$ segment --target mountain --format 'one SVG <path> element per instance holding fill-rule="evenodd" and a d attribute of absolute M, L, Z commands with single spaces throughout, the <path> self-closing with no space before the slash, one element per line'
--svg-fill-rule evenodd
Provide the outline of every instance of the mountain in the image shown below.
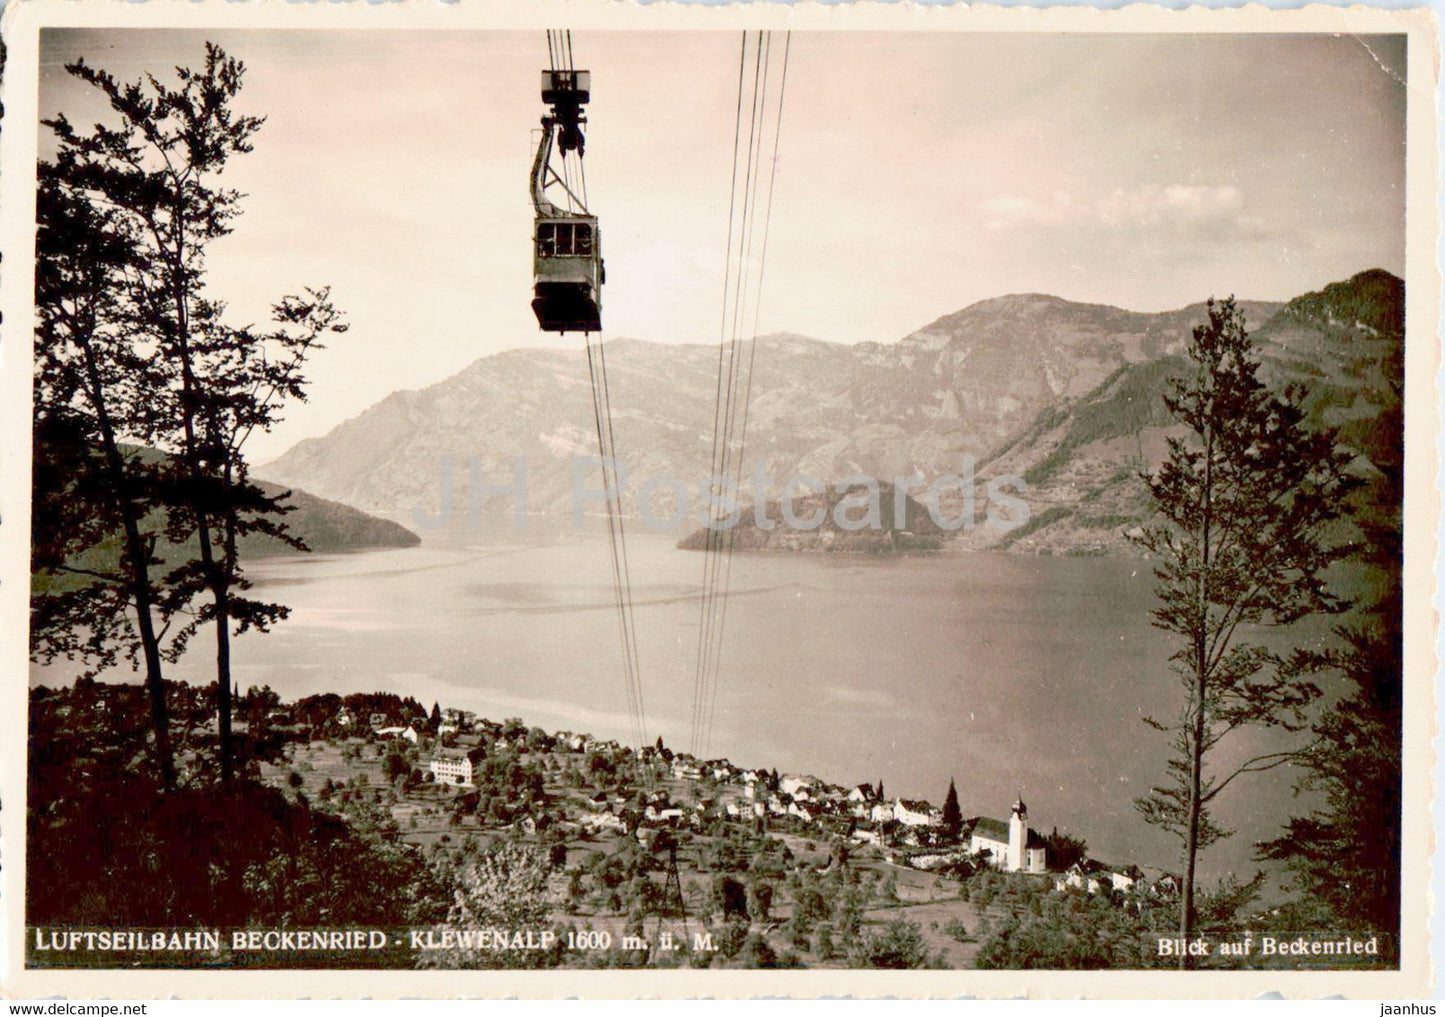
<path fill-rule="evenodd" d="M 1203 303 L 1164 313 L 1140 313 L 1031 293 L 980 301 L 891 343 L 836 344 L 793 335 L 764 336 L 739 351 L 754 364 L 743 487 L 759 461 L 773 481 L 763 498 L 775 499 L 782 479 L 806 473 L 829 485 L 859 473 L 886 481 L 916 472 L 930 478 L 962 471 L 966 454 L 977 462 L 979 484 L 1012 474 L 1028 483 L 1029 523 L 1009 532 L 978 526 L 960 533 L 959 546 L 1057 552 L 1104 550 L 1124 544 L 1123 532 L 1148 512 L 1137 470 L 1160 459 L 1168 426 L 1159 398 L 1193 327 L 1206 317 Z M 513 484 L 518 456 L 525 462 L 526 511 L 565 523 L 571 511 L 574 457 L 597 455 L 588 367 L 580 344 L 574 351 L 515 349 L 481 359 L 447 380 L 418 391 L 398 391 L 326 435 L 301 442 L 260 471 L 267 477 L 421 528 L 448 501 L 451 527 L 468 523 L 470 477 L 494 488 Z M 622 338 L 604 347 L 616 446 L 627 470 L 628 510 L 636 512 L 636 494 L 650 478 L 671 477 L 684 482 L 695 522 L 710 458 L 719 351 L 715 346 L 654 344 Z M 1265 344 L 1267 371 L 1282 381 L 1309 381 L 1335 411 L 1343 398 L 1367 419 L 1365 392 L 1382 380 L 1350 365 L 1363 354 L 1380 359 L 1403 309 L 1402 283 L 1386 272 L 1369 272 L 1287 303 L 1244 301 L 1239 304 Z M 486 500 L 483 526 L 505 528 L 516 500 Z M 595 491 L 601 478 L 584 470 L 580 482 Z M 596 515 L 603 504 L 594 498 L 585 508 Z M 1339 417 L 1321 404 L 1320 419 Z M 669 514 L 659 498 L 653 515 Z"/>
<path fill-rule="evenodd" d="M 813 551 L 876 554 L 941 550 L 948 533 L 932 519 L 926 507 L 888 481 L 870 485 L 859 482 L 845 486 L 837 485 L 820 492 L 803 494 L 792 500 L 790 521 L 779 501 L 764 502 L 760 514 L 754 505 L 740 513 L 736 522 L 714 547 L 724 547 L 723 540 L 735 551 Z M 699 527 L 677 543 L 684 550 L 705 550 L 708 531 Z"/>
<path fill-rule="evenodd" d="M 1048 553 L 1098 552 L 1126 547 L 1126 532 L 1149 517 L 1148 493 L 1139 473 L 1154 470 L 1165 456 L 1167 436 L 1176 433 L 1160 399 L 1171 376 L 1182 374 L 1188 366 L 1174 348 L 1164 348 L 1155 359 L 1121 365 L 1090 392 L 1045 408 L 1017 438 L 1002 445 L 980 472 L 980 480 L 1007 474 L 1020 475 L 1029 485 L 1030 521 L 995 543 L 1000 547 Z M 1261 350 L 1261 376 L 1278 391 L 1298 385 L 1312 426 L 1337 428 L 1343 443 L 1380 462 L 1379 442 L 1401 441 L 1398 424 L 1384 423 L 1381 414 L 1396 400 L 1403 378 L 1404 282 L 1387 272 L 1373 270 L 1294 299 L 1261 317 L 1245 303 L 1246 322 Z"/>
<path fill-rule="evenodd" d="M 370 515 L 348 505 L 318 497 L 296 486 L 273 483 L 253 476 L 251 480 L 268 497 L 284 496 L 283 505 L 288 511 L 283 520 L 293 534 L 304 542 L 312 553 L 334 553 L 395 547 L 408 547 L 420 544 L 420 537 L 395 522 Z M 264 534 L 256 533 L 241 537 L 238 548 L 244 557 L 297 554 L 304 554 L 284 542 Z M 153 464 L 164 460 L 168 454 L 152 447 L 137 445 L 122 445 L 125 454 L 145 463 Z M 143 523 L 144 528 L 159 533 L 164 530 L 164 516 L 158 510 L 150 514 Z M 162 537 L 162 544 L 169 543 Z"/>
<path fill-rule="evenodd" d="M 351 507 L 317 497 L 300 490 L 262 481 L 255 481 L 265 494 L 274 497 L 285 494 L 283 504 L 291 508 L 284 520 L 292 534 L 303 541 L 311 553 L 330 553 L 416 546 L 421 538 L 394 522 L 370 516 Z M 35 562 L 52 562 L 58 546 L 48 543 L 44 527 L 32 527 L 32 592 L 54 593 L 84 588 L 92 582 L 88 574 L 114 574 L 119 569 L 122 541 L 117 527 L 66 559 L 64 570 L 52 570 Z M 158 576 L 182 564 L 196 552 L 193 541 L 188 547 L 172 541 L 168 535 L 164 510 L 154 509 L 141 520 L 142 533 L 154 537 Z M 307 554 L 271 536 L 255 533 L 240 537 L 238 549 L 243 561 L 278 555 Z M 166 455 L 151 447 L 124 445 L 125 455 L 153 464 Z M 67 467 L 67 495 L 76 473 Z"/>
<path fill-rule="evenodd" d="M 293 510 L 285 517 L 286 524 L 307 546 L 312 553 L 331 553 L 416 546 L 422 541 L 419 536 L 395 522 L 369 515 L 347 505 L 317 497 L 294 487 L 284 502 Z M 303 553 L 282 542 L 261 534 L 251 534 L 239 541 L 240 554 L 245 558 Z M 274 497 L 287 490 L 279 485 L 262 481 L 257 484 L 266 494 Z"/>

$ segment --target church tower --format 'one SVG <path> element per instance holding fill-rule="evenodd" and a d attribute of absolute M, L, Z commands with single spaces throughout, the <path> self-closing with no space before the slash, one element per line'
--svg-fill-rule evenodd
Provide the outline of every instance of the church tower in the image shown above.
<path fill-rule="evenodd" d="M 1015 872 L 1024 870 L 1026 866 L 1026 850 L 1028 838 L 1027 809 L 1020 795 L 1013 804 L 1009 825 L 1009 842 L 1006 869 Z"/>

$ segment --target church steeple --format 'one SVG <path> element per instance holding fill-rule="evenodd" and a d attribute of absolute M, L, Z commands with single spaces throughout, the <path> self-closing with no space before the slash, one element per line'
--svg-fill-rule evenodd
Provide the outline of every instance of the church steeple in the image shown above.
<path fill-rule="evenodd" d="M 1026 864 L 1025 853 L 1028 840 L 1027 808 L 1022 799 L 1020 790 L 1013 806 L 1009 824 L 1009 843 L 1006 869 L 1010 871 L 1022 871 Z"/>

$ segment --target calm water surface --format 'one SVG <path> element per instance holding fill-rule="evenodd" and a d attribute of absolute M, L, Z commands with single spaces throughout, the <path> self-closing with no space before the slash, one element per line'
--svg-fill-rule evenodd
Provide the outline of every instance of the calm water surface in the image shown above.
<path fill-rule="evenodd" d="M 942 800 L 950 777 L 956 778 L 965 813 L 1004 817 L 1016 793 L 1022 792 L 1035 827 L 1073 831 L 1105 860 L 1175 868 L 1177 847 L 1139 820 L 1131 804 L 1162 771 L 1165 738 L 1142 724 L 1145 714 L 1168 718 L 1178 706 L 1176 687 L 1166 671 L 1167 642 L 1149 623 L 1153 579 L 1146 563 L 975 554 L 897 559 L 818 555 L 735 555 L 711 752 L 744 764 L 807 772 L 842 784 L 882 780 L 889 794 Z M 289 604 L 292 616 L 269 634 L 241 636 L 234 649 L 238 685 L 269 684 L 287 700 L 312 693 L 388 690 L 544 726 L 622 737 L 629 729 L 606 541 L 585 537 L 547 546 L 425 547 L 349 555 L 265 560 L 250 566 L 256 595 Z M 672 538 L 628 535 L 648 736 L 688 749 L 703 556 L 674 548 Z M 1220 805 L 1220 818 L 1241 831 L 1205 855 L 1206 872 L 1247 871 L 1252 842 L 1271 834 L 1292 809 L 1288 770 L 1240 780 Z M 171 675 L 196 683 L 214 679 L 209 641 L 200 638 Z M 56 680 L 38 669 L 32 680 Z"/>

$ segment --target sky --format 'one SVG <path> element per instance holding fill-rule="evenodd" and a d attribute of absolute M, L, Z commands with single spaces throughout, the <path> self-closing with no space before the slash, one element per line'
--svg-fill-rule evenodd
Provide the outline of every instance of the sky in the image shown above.
<path fill-rule="evenodd" d="M 941 316 L 1003 293 L 1038 292 L 1141 310 L 1168 310 L 1215 295 L 1284 300 L 1374 266 L 1404 275 L 1405 94 L 1403 37 L 882 33 L 793 33 L 757 327 L 839 342 L 895 341 Z M 548 58 L 543 33 L 107 30 L 47 30 L 42 37 L 40 110 L 85 123 L 105 115 L 91 90 L 62 69 L 78 56 L 127 80 L 201 62 L 207 37 L 247 65 L 240 108 L 267 117 L 253 152 L 234 161 L 224 179 L 248 194 L 235 232 L 212 249 L 210 283 L 238 321 L 262 321 L 272 300 L 305 286 L 328 285 L 352 327 L 311 360 L 309 401 L 249 446 L 258 461 L 329 430 L 395 390 L 437 383 L 479 358 L 516 346 L 580 347 L 581 337 L 539 333 L 530 308 L 532 212 L 527 181 L 542 107 L 537 79 Z M 593 72 L 586 159 L 589 201 L 600 222 L 608 278 L 602 310 L 606 338 L 717 343 L 720 332 L 740 39 L 737 33 L 576 32 L 575 63 Z"/>

